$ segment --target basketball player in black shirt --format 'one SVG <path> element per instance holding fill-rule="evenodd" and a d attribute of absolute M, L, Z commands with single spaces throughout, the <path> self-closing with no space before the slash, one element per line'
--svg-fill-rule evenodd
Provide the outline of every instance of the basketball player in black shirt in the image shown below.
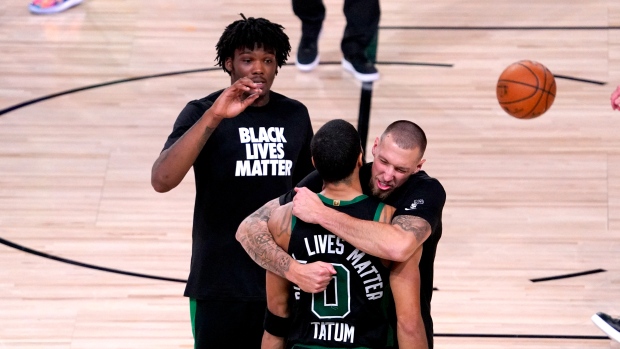
<path fill-rule="evenodd" d="M 166 192 L 177 186 L 193 167 L 196 189 L 192 234 L 192 252 L 190 272 L 184 295 L 190 298 L 190 312 L 196 348 L 258 348 L 262 339 L 264 314 L 266 305 L 264 270 L 254 263 L 235 240 L 234 235 L 241 221 L 271 198 L 286 192 L 312 170 L 309 146 L 313 132 L 307 108 L 300 102 L 270 90 L 279 68 L 285 63 L 290 51 L 289 40 L 282 27 L 263 18 L 240 18 L 226 27 L 216 47 L 218 65 L 230 76 L 231 86 L 188 103 L 176 119 L 173 129 L 152 169 L 152 185 L 157 192 Z"/>

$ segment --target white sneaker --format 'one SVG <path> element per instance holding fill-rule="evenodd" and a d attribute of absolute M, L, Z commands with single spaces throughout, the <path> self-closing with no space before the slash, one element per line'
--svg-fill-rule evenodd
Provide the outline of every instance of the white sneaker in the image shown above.
<path fill-rule="evenodd" d="M 314 70 L 319 64 L 320 60 L 318 50 L 318 40 L 312 40 L 302 37 L 297 52 L 295 64 L 297 68 L 301 71 L 308 72 Z"/>
<path fill-rule="evenodd" d="M 343 68 L 354 75 L 354 77 L 363 82 L 370 82 L 378 80 L 380 76 L 373 63 L 368 60 L 365 56 L 360 55 L 359 57 L 347 58 L 343 58 L 341 63 Z"/>
<path fill-rule="evenodd" d="M 594 323 L 596 325 L 612 339 L 620 343 L 620 319 L 615 319 L 608 315 L 602 312 L 598 312 L 591 317 L 591 319 Z"/>

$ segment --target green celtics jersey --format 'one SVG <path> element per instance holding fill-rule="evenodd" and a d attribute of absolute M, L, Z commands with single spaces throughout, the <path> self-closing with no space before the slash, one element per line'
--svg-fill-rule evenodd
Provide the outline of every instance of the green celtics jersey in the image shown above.
<path fill-rule="evenodd" d="M 388 320 L 388 312 L 393 310 L 393 300 L 389 286 L 389 268 L 384 265 L 381 259 L 364 253 L 320 226 L 306 223 L 294 217 L 291 237 L 288 252 L 297 260 L 303 263 L 322 261 L 331 263 L 337 272 L 325 291 L 313 294 L 303 292 L 294 286 L 291 295 L 293 324 L 287 343 L 288 348 L 385 348 L 392 345 L 394 335 Z M 382 203 L 363 194 L 352 201 L 332 200 L 320 195 L 324 204 L 356 218 L 368 220 L 378 220 L 383 207 Z"/>

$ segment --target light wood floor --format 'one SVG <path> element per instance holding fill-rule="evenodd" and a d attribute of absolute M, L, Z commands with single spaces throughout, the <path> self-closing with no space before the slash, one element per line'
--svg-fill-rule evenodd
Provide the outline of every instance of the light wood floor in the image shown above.
<path fill-rule="evenodd" d="M 382 79 L 374 85 L 369 137 L 372 141 L 392 120 L 409 119 L 423 126 L 429 138 L 425 169 L 443 183 L 448 195 L 444 216 L 444 235 L 438 248 L 433 309 L 437 348 L 620 348 L 591 323 L 590 316 L 600 310 L 620 317 L 620 112 L 611 111 L 608 97 L 620 80 L 620 4 L 614 0 L 473 0 L 394 0 L 382 2 L 382 26 L 434 27 L 423 29 L 381 29 L 379 36 L 378 61 L 449 64 L 453 66 L 379 64 Z M 150 186 L 150 169 L 184 103 L 228 85 L 228 76 L 219 70 L 126 82 L 60 96 L 0 114 L 0 238 L 52 255 L 103 267 L 185 280 L 189 269 L 193 187 L 191 174 L 175 191 L 157 195 Z M 213 67 L 214 45 L 224 27 L 242 12 L 247 16 L 265 17 L 285 25 L 295 52 L 301 29 L 288 1 L 189 1 L 90 0 L 59 15 L 31 16 L 25 0 L 0 1 L 0 109 L 67 90 L 133 77 Z M 0 244 L 0 348 L 192 348 L 187 299 L 181 296 L 185 284 L 109 273 L 46 259 Z M 361 85 L 337 65 L 324 65 L 308 75 L 286 65 L 277 77 L 274 89 L 308 105 L 315 128 L 332 118 L 345 118 L 356 125 Z M 603 85 L 557 78 L 557 97 L 550 111 L 536 120 L 520 120 L 507 116 L 496 103 L 495 86 L 498 76 L 508 64 L 523 59 L 539 60 L 557 75 L 608 83 Z M 342 1 L 327 0 L 328 15 L 319 48 L 324 61 L 340 61 L 339 42 L 343 28 Z M 606 272 L 535 283 L 529 280 L 598 269 Z M 479 27 L 475 31 L 445 27 Z"/>

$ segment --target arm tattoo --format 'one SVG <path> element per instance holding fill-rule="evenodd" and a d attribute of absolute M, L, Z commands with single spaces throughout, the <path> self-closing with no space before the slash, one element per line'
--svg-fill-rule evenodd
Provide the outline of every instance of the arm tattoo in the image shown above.
<path fill-rule="evenodd" d="M 425 220 L 419 217 L 407 215 L 399 215 L 392 220 L 392 224 L 396 225 L 400 227 L 404 230 L 413 233 L 419 245 L 421 245 L 426 239 L 430 235 L 431 229 L 430 224 Z"/>
<path fill-rule="evenodd" d="M 240 233 L 239 240 L 242 245 L 249 255 L 257 264 L 281 277 L 285 278 L 285 274 L 289 269 L 292 261 L 292 257 L 277 245 L 267 227 L 267 223 L 272 213 L 279 205 L 278 199 L 274 199 L 266 204 L 244 220 L 239 229 Z"/>

